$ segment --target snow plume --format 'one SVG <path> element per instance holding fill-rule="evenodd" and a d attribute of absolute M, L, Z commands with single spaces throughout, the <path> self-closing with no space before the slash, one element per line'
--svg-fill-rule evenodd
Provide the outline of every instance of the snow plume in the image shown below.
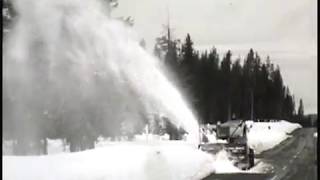
<path fill-rule="evenodd" d="M 156 113 L 166 116 L 174 124 L 183 128 L 191 135 L 193 141 L 198 141 L 198 123 L 192 112 L 177 89 L 164 75 L 159 61 L 145 51 L 139 44 L 135 34 L 121 22 L 109 18 L 105 1 L 92 0 L 88 1 L 76 0 L 32 0 L 28 1 L 18 0 L 14 2 L 19 16 L 13 30 L 11 31 L 7 42 L 5 42 L 3 59 L 4 69 L 4 118 L 13 119 L 13 129 L 20 127 L 26 128 L 24 132 L 39 132 L 37 125 L 49 121 L 54 125 L 56 120 L 60 120 L 69 125 L 85 123 L 90 120 L 89 126 L 96 123 L 95 127 L 103 128 L 107 127 L 110 131 L 116 129 L 113 122 L 128 121 L 143 124 L 142 118 L 147 114 Z"/>

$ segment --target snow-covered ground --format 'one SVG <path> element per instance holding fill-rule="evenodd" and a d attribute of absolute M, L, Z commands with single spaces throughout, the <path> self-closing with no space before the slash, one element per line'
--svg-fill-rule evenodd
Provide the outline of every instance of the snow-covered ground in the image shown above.
<path fill-rule="evenodd" d="M 70 180 L 74 179 L 81 180 L 91 179 L 140 180 L 158 179 L 175 180 L 199 180 L 212 173 L 236 173 L 241 172 L 252 173 L 263 172 L 267 165 L 261 163 L 256 167 L 248 171 L 242 171 L 235 167 L 228 157 L 227 152 L 223 150 L 215 155 L 211 155 L 196 148 L 194 144 L 190 144 L 185 141 L 147 141 L 125 142 L 104 141 L 104 144 L 92 150 L 74 153 L 66 153 L 54 154 L 43 156 L 3 156 L 3 178 L 7 180 L 32 179 L 40 179 L 45 180 L 49 179 Z"/>
<path fill-rule="evenodd" d="M 301 128 L 301 125 L 300 125 L 296 123 L 291 123 L 284 120 L 280 120 L 282 121 L 270 122 L 259 122 L 247 121 L 248 128 L 248 142 L 250 147 L 254 149 L 256 155 L 264 151 L 272 148 L 279 144 L 286 139 L 292 136 L 288 135 L 296 129 Z"/>
<path fill-rule="evenodd" d="M 3 178 L 8 180 L 27 179 L 53 179 L 70 180 L 75 179 L 79 180 L 86 179 L 118 179 L 116 180 L 129 179 L 133 180 L 164 179 L 187 180 L 200 179 L 212 173 L 262 173 L 272 166 L 261 162 L 248 171 L 242 171 L 235 167 L 232 162 L 228 159 L 228 154 L 223 150 L 214 155 L 209 154 L 198 149 L 195 144 L 191 144 L 184 141 L 168 141 L 167 135 L 161 136 L 141 134 L 136 136 L 133 142 L 123 141 L 111 141 L 107 139 L 100 138 L 96 143 L 96 149 L 73 153 L 69 153 L 66 148 L 62 140 L 48 140 L 48 151 L 49 155 L 43 156 L 3 156 Z M 289 133 L 302 126 L 295 124 L 286 121 L 272 122 L 256 122 L 248 121 L 247 124 L 249 128 L 248 136 L 249 144 L 254 149 L 256 154 L 260 153 L 275 146 L 290 136 Z M 208 137 L 210 142 L 223 142 L 215 137 L 215 133 L 211 133 Z"/>
<path fill-rule="evenodd" d="M 53 155 L 41 156 L 3 156 L 3 178 L 7 180 L 28 179 L 58 179 L 62 180 L 66 179 L 70 180 L 75 179 L 79 180 L 86 179 L 111 179 L 119 180 L 123 179 L 140 180 L 159 179 L 185 180 L 200 179 L 215 171 L 215 159 L 210 155 L 197 149 L 195 146 L 182 141 L 173 141 L 171 142 L 147 142 L 111 142 L 102 147 L 91 150 L 75 153 L 65 153 Z"/>

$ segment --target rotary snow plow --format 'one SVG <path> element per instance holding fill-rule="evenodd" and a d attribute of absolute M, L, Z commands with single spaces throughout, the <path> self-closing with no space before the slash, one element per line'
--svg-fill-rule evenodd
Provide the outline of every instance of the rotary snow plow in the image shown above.
<path fill-rule="evenodd" d="M 254 164 L 254 153 L 253 149 L 249 148 L 247 138 L 247 132 L 248 130 L 245 121 L 234 120 L 232 121 L 227 121 L 226 123 L 220 124 L 218 123 L 215 129 L 216 133 L 216 139 L 221 139 L 213 143 L 212 142 L 208 142 L 208 138 L 206 136 L 204 132 L 202 135 L 201 142 L 199 146 L 200 149 L 207 152 L 211 154 L 215 154 L 219 152 L 219 151 L 223 149 L 227 151 L 229 155 L 229 159 L 233 162 L 235 166 L 243 170 L 250 169 Z"/>

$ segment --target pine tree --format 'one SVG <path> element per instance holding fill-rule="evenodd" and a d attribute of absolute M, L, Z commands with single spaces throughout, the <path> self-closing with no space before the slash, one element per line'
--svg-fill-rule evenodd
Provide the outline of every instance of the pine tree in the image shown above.
<path fill-rule="evenodd" d="M 260 84 L 259 89 L 260 94 L 261 92 L 261 97 L 259 97 L 261 101 L 260 102 L 262 103 L 257 105 L 259 110 L 257 113 L 258 118 L 267 118 L 269 113 L 268 112 L 269 105 L 268 88 L 269 83 L 270 85 L 269 75 L 268 71 L 267 66 L 266 64 L 262 64 L 261 69 L 259 80 Z"/>
<path fill-rule="evenodd" d="M 189 68 L 193 65 L 195 64 L 195 52 L 193 46 L 193 40 L 192 42 L 191 38 L 189 34 L 187 34 L 184 44 L 182 46 L 182 50 L 180 51 L 182 51 L 181 55 L 182 53 L 182 57 L 183 59 L 182 64 L 189 67 Z"/>
<path fill-rule="evenodd" d="M 290 91 L 288 87 L 285 87 L 284 92 L 285 90 L 284 94 L 285 92 L 285 97 L 284 99 L 282 111 L 283 111 L 282 117 L 287 118 L 285 119 L 291 120 L 293 118 L 294 114 L 294 112 L 295 106 L 293 97 L 290 93 Z"/>
<path fill-rule="evenodd" d="M 298 112 L 298 116 L 299 120 L 303 120 L 304 116 L 304 108 L 302 99 L 300 99 L 299 103 Z"/>
<path fill-rule="evenodd" d="M 221 62 L 221 75 L 222 85 L 221 98 L 220 102 L 222 106 L 222 111 L 224 115 L 222 117 L 223 121 L 232 119 L 231 118 L 231 57 L 232 55 L 230 50 L 229 50 Z"/>
<path fill-rule="evenodd" d="M 252 50 L 251 48 L 244 63 L 243 70 L 243 103 L 242 108 L 243 118 L 247 118 L 245 119 L 251 118 L 253 111 L 252 113 L 253 107 L 253 101 L 254 85 L 255 81 L 254 80 L 254 73 L 255 61 L 253 48 Z"/>
<path fill-rule="evenodd" d="M 272 75 L 273 83 L 273 96 L 271 97 L 273 100 L 273 118 L 275 118 L 277 119 L 281 118 L 282 106 L 282 104 L 284 99 L 283 86 L 283 82 L 282 77 L 281 75 L 279 66 L 277 66 L 276 70 L 270 75 Z"/>
<path fill-rule="evenodd" d="M 182 82 L 180 81 L 179 81 L 181 73 L 180 71 L 181 71 L 179 67 L 179 47 L 180 40 L 178 39 L 174 39 L 169 25 L 167 25 L 166 30 L 166 34 L 163 35 L 157 38 L 156 39 L 156 43 L 154 49 L 154 55 L 160 59 L 163 63 L 167 69 L 168 69 L 170 74 L 172 74 L 172 79 L 173 77 L 179 86 Z"/>
<path fill-rule="evenodd" d="M 216 123 L 219 119 L 220 108 L 218 104 L 219 90 L 220 79 L 219 68 L 220 60 L 216 48 L 213 47 L 209 52 L 207 61 L 204 64 L 204 68 L 206 72 L 204 79 L 206 80 L 207 96 L 203 98 L 207 98 L 204 101 L 205 121 L 209 123 Z"/>
<path fill-rule="evenodd" d="M 181 75 L 183 87 L 187 93 L 188 95 L 191 99 L 192 104 L 196 103 L 195 91 L 197 90 L 195 89 L 196 83 L 196 74 L 198 66 L 198 57 L 193 47 L 193 42 L 189 34 L 187 34 L 185 41 L 182 45 L 181 52 Z"/>
<path fill-rule="evenodd" d="M 240 63 L 240 58 L 239 58 L 232 64 L 231 77 L 231 101 L 232 107 L 231 105 L 232 112 L 232 116 L 234 116 L 234 118 L 240 118 L 241 108 L 241 99 L 242 91 L 241 87 L 242 73 L 242 67 Z"/>

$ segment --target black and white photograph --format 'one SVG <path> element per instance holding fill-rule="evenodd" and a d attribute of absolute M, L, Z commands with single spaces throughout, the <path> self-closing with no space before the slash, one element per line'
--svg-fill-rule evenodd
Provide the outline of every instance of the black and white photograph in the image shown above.
<path fill-rule="evenodd" d="M 1 0 L 2 4 L 2 179 L 7 180 L 314 180 L 318 179 L 317 145 L 318 98 L 317 21 L 317 0 Z"/>

